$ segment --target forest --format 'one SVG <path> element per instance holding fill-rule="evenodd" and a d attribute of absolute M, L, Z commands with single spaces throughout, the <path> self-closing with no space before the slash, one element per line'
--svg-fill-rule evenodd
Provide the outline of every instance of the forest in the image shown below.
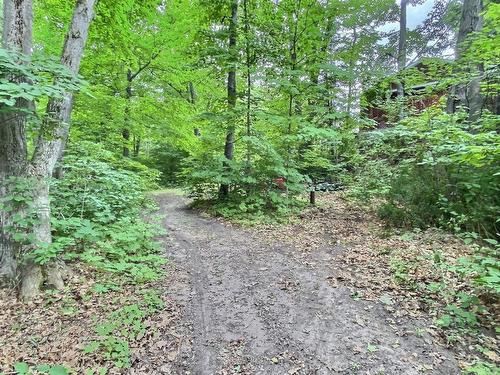
<path fill-rule="evenodd" d="M 500 130 L 500 4 L 499 0 L 0 0 L 2 33 L 0 53 L 0 374 L 220 374 L 387 374 L 463 374 L 490 375 L 500 374 Z"/>

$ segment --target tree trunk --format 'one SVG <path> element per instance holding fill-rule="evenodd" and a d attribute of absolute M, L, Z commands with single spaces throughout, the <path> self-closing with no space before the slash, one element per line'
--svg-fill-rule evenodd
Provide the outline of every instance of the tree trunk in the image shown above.
<path fill-rule="evenodd" d="M 250 24 L 248 8 L 248 0 L 244 0 L 245 31 L 245 46 L 247 82 L 246 99 L 246 133 L 247 137 L 250 137 L 252 132 L 252 120 L 250 110 L 251 112 L 251 94 L 252 96 L 251 87 L 252 82 L 251 71 L 251 59 L 250 52 L 251 54 L 250 35 Z M 246 168 L 246 173 L 250 175 L 251 167 L 251 151 L 250 142 L 247 143 Z"/>
<path fill-rule="evenodd" d="M 196 91 L 195 91 L 193 83 L 191 81 L 189 82 L 188 83 L 188 88 L 189 98 L 189 102 L 194 105 L 195 103 L 196 105 L 197 94 L 196 96 Z"/>
<path fill-rule="evenodd" d="M 193 107 L 196 103 L 197 96 L 196 93 L 193 83 L 191 81 L 187 83 L 189 84 L 188 85 L 187 89 L 188 93 L 188 97 L 189 103 L 193 105 Z M 201 135 L 200 129 L 198 128 L 194 128 L 194 134 L 196 137 L 200 137 Z"/>
<path fill-rule="evenodd" d="M 231 7 L 231 16 L 229 28 L 229 53 L 232 64 L 228 73 L 227 85 L 228 103 L 229 112 L 235 109 L 237 96 L 236 81 L 236 69 L 235 65 L 237 61 L 237 51 L 236 47 L 237 39 L 238 4 L 238 0 L 233 0 Z M 224 153 L 225 158 L 229 161 L 233 159 L 234 153 L 234 145 L 235 127 L 234 123 L 230 123 L 228 129 L 225 142 Z M 229 184 L 221 184 L 219 194 L 221 198 L 227 198 L 229 194 Z M 230 169 L 229 164 L 226 161 L 224 168 L 228 173 Z"/>
<path fill-rule="evenodd" d="M 398 53 L 398 57 L 397 61 L 398 65 L 398 71 L 404 70 L 406 63 L 406 57 L 407 41 L 406 43 L 407 35 L 407 4 L 408 0 L 401 0 L 400 15 L 400 27 L 399 34 Z"/>
<path fill-rule="evenodd" d="M 356 64 L 356 60 L 352 56 L 349 61 L 349 74 L 350 74 L 348 86 L 347 110 L 347 115 L 350 120 L 351 116 L 352 106 L 353 100 L 353 90 L 356 80 L 354 77 L 354 70 Z M 351 46 L 352 50 L 354 51 L 358 39 L 357 30 L 355 26 L 353 28 L 353 38 Z"/>
<path fill-rule="evenodd" d="M 27 175 L 36 179 L 37 185 L 34 195 L 34 206 L 38 213 L 39 221 L 34 227 L 34 232 L 36 243 L 52 243 L 50 220 L 49 179 L 53 172 L 58 158 L 62 151 L 69 132 L 73 99 L 73 93 L 67 93 L 61 98 L 51 98 L 48 103 L 46 117 L 42 124 L 32 160 L 27 169 Z M 66 37 L 60 63 L 76 74 L 79 70 L 85 44 L 87 40 L 89 27 L 93 16 L 93 8 L 96 0 L 77 0 L 74 10 L 71 24 Z M 20 295 L 23 300 L 32 298 L 39 293 L 39 288 L 43 281 L 43 276 L 41 267 L 30 260 L 25 266 L 22 272 Z M 44 266 L 45 279 L 59 289 L 62 285 L 62 279 L 55 261 Z"/>
<path fill-rule="evenodd" d="M 131 99 L 133 95 L 132 85 L 135 78 L 144 70 L 149 67 L 152 62 L 159 56 L 160 52 L 158 52 L 153 54 L 149 60 L 139 68 L 134 74 L 130 68 L 128 68 L 127 73 L 126 102 L 124 117 L 124 127 L 122 130 L 122 135 L 124 143 L 122 151 L 122 155 L 125 157 L 130 157 L 130 136 L 131 114 Z M 138 157 L 140 146 L 140 137 L 135 138 L 137 137 L 133 137 L 132 147 L 133 155 Z"/>
<path fill-rule="evenodd" d="M 407 39 L 407 4 L 408 0 L 401 0 L 400 13 L 400 28 L 399 32 L 398 55 L 397 61 L 398 67 L 398 73 L 401 73 L 404 69 L 406 65 Z M 404 88 L 401 75 L 397 83 L 397 96 L 399 100 L 400 109 L 399 110 L 399 117 L 401 120 L 404 116 L 403 100 L 404 96 Z"/>
<path fill-rule="evenodd" d="M 294 20 L 294 28 L 292 36 L 289 47 L 290 53 L 290 67 L 292 71 L 295 71 L 297 67 L 297 52 L 298 32 L 299 14 L 299 10 L 301 5 L 301 1 L 298 1 L 294 10 L 293 18 Z M 296 107 L 294 94 L 290 92 L 288 100 L 288 120 L 287 135 L 290 136 L 293 131 L 293 116 L 294 116 Z M 286 151 L 285 166 L 288 167 L 290 163 L 292 152 L 290 141 L 290 137 L 287 142 Z M 297 83 L 294 74 L 290 79 L 292 86 Z"/>
<path fill-rule="evenodd" d="M 134 148 L 133 149 L 133 153 L 134 157 L 138 157 L 139 155 L 141 143 L 141 138 L 138 136 L 134 136 L 134 140 L 133 144 Z"/>
<path fill-rule="evenodd" d="M 124 122 L 125 125 L 123 131 L 122 129 L 122 134 L 124 142 L 123 149 L 123 157 L 129 157 L 130 155 L 129 145 L 130 139 L 130 103 L 132 96 L 132 82 L 134 78 L 130 67 L 127 72 L 127 78 L 126 97 L 125 95 L 126 101 L 125 107 Z"/>
<path fill-rule="evenodd" d="M 311 205 L 315 205 L 316 203 L 316 199 L 315 190 L 311 190 L 309 196 L 309 202 Z M 313 189 L 315 188 L 313 184 Z"/>
<path fill-rule="evenodd" d="M 469 121 L 474 121 L 480 116 L 484 103 L 484 99 L 480 92 L 480 86 L 483 66 L 476 66 L 471 68 L 475 73 L 475 77 L 470 82 L 462 83 L 452 86 L 447 104 L 447 109 L 449 113 L 454 113 L 460 105 L 469 109 Z M 461 59 L 470 47 L 470 42 L 466 41 L 470 34 L 481 30 L 483 25 L 483 20 L 481 14 L 483 10 L 483 0 L 464 0 L 463 4 L 459 29 L 457 37 L 457 42 L 455 52 L 457 62 Z"/>
<path fill-rule="evenodd" d="M 33 104 L 23 99 L 18 99 L 13 109 L 0 104 L 0 201 L 9 195 L 9 187 L 13 183 L 12 179 L 22 178 L 27 162 L 27 146 L 25 130 L 27 116 L 25 111 L 30 109 Z M 4 0 L 3 5 L 3 21 L 2 44 L 5 49 L 18 51 L 28 55 L 32 53 L 32 26 L 33 16 L 31 0 Z M 4 210 L 0 210 L 0 285 L 7 284 L 12 284 L 17 274 L 17 262 L 19 246 L 12 238 L 8 229 L 12 222 L 12 217 L 16 212 Z M 8 77 L 9 81 L 19 83 L 24 80 L 19 77 Z"/>

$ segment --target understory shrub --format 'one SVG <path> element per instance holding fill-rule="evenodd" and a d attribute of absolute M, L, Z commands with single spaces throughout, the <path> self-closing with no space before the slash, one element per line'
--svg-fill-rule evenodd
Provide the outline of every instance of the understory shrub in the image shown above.
<path fill-rule="evenodd" d="M 206 153 L 188 158 L 181 174 L 186 183 L 186 188 L 190 197 L 194 198 L 194 205 L 208 206 L 217 215 L 234 219 L 248 221 L 277 220 L 288 216 L 299 209 L 304 203 L 298 197 L 307 190 L 308 177 L 302 174 L 296 168 L 286 167 L 285 161 L 270 145 L 254 144 L 261 154 L 253 155 L 250 168 L 245 160 L 235 160 L 229 161 L 215 153 Z M 230 195 L 222 200 L 219 194 L 220 184 L 226 184 L 230 186 Z"/>
<path fill-rule="evenodd" d="M 378 209 L 379 215 L 391 225 L 418 227 L 441 226 L 456 232 L 475 232 L 486 238 L 494 238 L 498 236 L 498 215 L 500 209 L 500 137 L 496 130 L 496 120 L 499 116 L 484 116 L 479 122 L 471 124 L 465 120 L 464 116 L 447 114 L 434 106 L 418 116 L 409 117 L 393 128 L 369 132 L 362 141 L 360 150 L 366 161 L 358 168 L 354 186 L 351 190 L 351 196 L 368 198 L 379 197 L 386 201 Z"/>
<path fill-rule="evenodd" d="M 101 270 L 120 273 L 135 282 L 144 282 L 156 279 L 159 267 L 164 261 L 158 254 L 159 248 L 153 239 L 160 231 L 159 226 L 142 218 L 145 209 L 154 207 L 146 195 L 147 190 L 156 186 L 158 173 L 143 166 L 136 162 L 119 158 L 91 143 L 80 143 L 78 149 L 70 149 L 64 160 L 64 178 L 54 180 L 51 188 L 52 216 L 52 225 L 55 243 L 59 243 L 64 249 L 64 258 L 69 259 L 80 259 Z"/>

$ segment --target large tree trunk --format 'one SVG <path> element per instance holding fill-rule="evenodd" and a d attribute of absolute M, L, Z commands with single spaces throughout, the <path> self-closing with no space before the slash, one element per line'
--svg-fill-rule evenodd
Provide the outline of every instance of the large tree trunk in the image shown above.
<path fill-rule="evenodd" d="M 25 132 L 26 118 L 27 120 L 26 110 L 30 108 L 32 104 L 24 99 L 18 99 L 13 109 L 0 104 L 0 201 L 8 195 L 14 179 L 22 177 L 27 161 L 27 146 Z M 31 0 L 5 0 L 3 4 L 3 29 L 2 38 L 3 48 L 28 54 L 32 53 L 32 23 L 33 17 Z M 12 223 L 12 218 L 16 211 L 0 210 L 0 284 L 11 284 L 17 273 L 18 244 L 12 238 L 8 229 Z M 23 79 L 19 77 L 7 77 L 10 81 L 20 83 Z"/>
<path fill-rule="evenodd" d="M 236 81 L 236 71 L 235 64 L 237 60 L 237 52 L 236 48 L 237 38 L 238 3 L 238 0 L 233 0 L 231 7 L 231 16 L 229 28 L 229 53 L 232 64 L 228 74 L 227 84 L 228 102 L 228 108 L 231 112 L 235 108 L 237 96 Z M 234 147 L 235 127 L 234 123 L 230 123 L 227 131 L 224 150 L 224 156 L 229 161 L 233 159 L 234 153 Z M 227 198 L 229 194 L 229 184 L 221 184 L 219 194 L 221 198 Z M 225 170 L 229 172 L 229 164 L 225 162 Z"/>
<path fill-rule="evenodd" d="M 483 66 L 472 66 L 469 71 L 473 77 L 469 82 L 455 85 L 451 88 L 450 96 L 447 104 L 448 112 L 454 113 L 460 105 L 469 109 L 469 121 L 475 121 L 480 116 L 484 103 L 484 98 L 480 92 L 480 86 L 483 70 Z M 457 37 L 457 43 L 455 52 L 457 61 L 461 59 L 471 46 L 467 39 L 472 33 L 480 31 L 483 26 L 483 21 L 481 13 L 483 10 L 483 0 L 464 0 L 461 16 L 459 31 Z"/>
<path fill-rule="evenodd" d="M 34 227 L 35 242 L 48 244 L 52 243 L 50 220 L 49 180 L 68 135 L 73 104 L 73 93 L 66 93 L 63 98 L 50 98 L 47 108 L 47 116 L 42 124 L 32 160 L 27 170 L 27 175 L 34 178 L 37 184 L 34 194 L 34 205 L 39 217 L 38 224 Z M 76 74 L 79 70 L 85 44 L 87 40 L 89 27 L 93 16 L 93 7 L 97 0 L 77 0 L 74 10 L 70 27 L 66 36 L 60 63 Z M 20 293 L 21 298 L 26 300 L 35 297 L 39 292 L 39 288 L 43 281 L 42 268 L 33 262 L 30 262 L 23 268 Z M 53 286 L 60 289 L 63 285 L 62 279 L 55 261 L 44 266 L 44 272 L 47 282 Z"/>

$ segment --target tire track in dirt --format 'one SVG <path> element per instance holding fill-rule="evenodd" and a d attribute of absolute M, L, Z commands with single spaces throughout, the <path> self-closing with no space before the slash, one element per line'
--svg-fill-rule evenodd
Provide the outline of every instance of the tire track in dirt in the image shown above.
<path fill-rule="evenodd" d="M 168 256 L 187 285 L 174 284 L 170 289 L 167 285 L 169 297 L 177 301 L 183 310 L 179 332 L 183 336 L 177 356 L 160 368 L 157 373 L 209 375 L 222 374 L 392 374 L 396 375 L 431 374 L 460 374 L 451 353 L 420 337 L 407 334 L 411 327 L 394 326 L 381 304 L 353 300 L 348 289 L 342 286 L 332 287 L 328 281 L 334 271 L 330 267 L 332 257 L 341 256 L 343 249 L 333 251 L 317 251 L 307 262 L 296 255 L 296 250 L 290 248 L 271 246 L 260 239 L 258 234 L 248 230 L 225 226 L 215 220 L 204 218 L 187 208 L 187 199 L 173 194 L 162 194 L 157 197 L 161 212 L 166 215 L 164 223 L 168 233 L 166 244 Z"/>

